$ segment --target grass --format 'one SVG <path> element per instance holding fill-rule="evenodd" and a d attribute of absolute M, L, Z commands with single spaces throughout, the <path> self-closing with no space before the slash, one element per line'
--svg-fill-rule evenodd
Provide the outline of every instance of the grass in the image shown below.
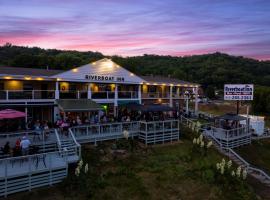
<path fill-rule="evenodd" d="M 143 148 L 136 144 L 133 152 L 129 152 L 126 156 L 114 156 L 110 153 L 111 149 L 112 143 L 104 143 L 95 148 L 92 146 L 84 146 L 83 151 L 83 161 L 89 163 L 89 171 L 86 175 L 82 175 L 80 179 L 74 176 L 74 167 L 70 167 L 69 177 L 63 183 L 51 188 L 46 188 L 34 190 L 33 192 L 16 194 L 9 197 L 10 200 L 37 200 L 51 199 L 58 200 L 69 200 L 74 199 L 78 200 L 91 199 L 100 200 L 113 199 L 117 200 L 126 199 L 141 200 L 177 199 L 194 200 L 209 199 L 213 200 L 238 199 L 256 199 L 255 193 L 247 183 L 242 181 L 235 183 L 220 182 L 216 180 L 216 163 L 222 159 L 222 155 L 213 149 L 209 150 L 205 157 L 192 151 L 191 135 L 186 134 L 182 136 L 181 142 L 170 145 L 162 145 L 153 147 Z M 124 143 L 127 141 L 120 141 L 117 143 Z"/>

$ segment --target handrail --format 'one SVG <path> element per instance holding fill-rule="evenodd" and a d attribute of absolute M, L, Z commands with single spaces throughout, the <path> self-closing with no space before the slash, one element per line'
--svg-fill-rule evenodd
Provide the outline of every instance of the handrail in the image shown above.
<path fill-rule="evenodd" d="M 266 179 L 270 180 L 270 176 L 264 171 L 260 169 L 253 167 L 249 167 L 248 170 L 250 170 L 254 171 L 259 172 L 259 174 L 263 175 Z"/>
<path fill-rule="evenodd" d="M 72 130 L 69 128 L 68 130 L 71 136 L 73 141 L 78 149 L 79 153 L 78 151 L 79 155 L 79 158 L 81 158 L 81 146 L 77 141 L 74 135 Z"/>
<path fill-rule="evenodd" d="M 226 148 L 227 150 L 235 156 L 242 162 L 246 165 L 247 169 L 250 165 L 246 160 L 243 159 L 245 158 L 243 158 L 232 149 L 230 148 Z"/>
<path fill-rule="evenodd" d="M 62 152 L 62 148 L 60 147 L 62 147 L 61 142 L 57 129 L 54 129 L 57 141 L 58 148 L 59 152 Z"/>

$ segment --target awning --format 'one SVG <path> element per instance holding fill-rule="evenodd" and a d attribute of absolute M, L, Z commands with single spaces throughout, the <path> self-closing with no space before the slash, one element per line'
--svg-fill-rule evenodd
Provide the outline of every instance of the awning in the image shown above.
<path fill-rule="evenodd" d="M 94 101 L 89 99 L 76 99 L 72 100 L 68 99 L 69 100 L 63 99 L 62 99 L 56 101 L 58 105 L 59 109 L 65 112 L 78 112 L 91 111 L 95 111 L 102 110 L 102 106 L 98 104 Z"/>

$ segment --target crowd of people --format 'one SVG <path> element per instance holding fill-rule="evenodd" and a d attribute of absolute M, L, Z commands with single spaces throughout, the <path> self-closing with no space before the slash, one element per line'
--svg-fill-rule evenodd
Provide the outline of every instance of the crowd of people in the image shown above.
<path fill-rule="evenodd" d="M 25 126 L 25 130 L 32 130 L 34 134 L 33 141 L 38 140 L 46 140 L 50 136 L 51 128 L 56 128 L 61 132 L 59 133 L 68 134 L 68 130 L 70 127 L 83 125 L 86 124 L 96 124 L 120 122 L 141 121 L 139 120 L 146 121 L 161 121 L 170 119 L 174 118 L 178 118 L 179 113 L 175 112 L 171 113 L 167 112 L 144 112 L 132 111 L 125 109 L 120 109 L 117 118 L 110 114 L 106 114 L 104 111 L 95 112 L 90 115 L 84 116 L 77 115 L 73 115 L 69 114 L 65 116 L 58 116 L 57 122 L 53 123 L 48 121 L 30 120 Z M 17 156 L 24 155 L 28 155 L 31 144 L 30 140 L 25 136 L 21 137 L 23 138 L 18 138 L 15 144 L 12 148 L 8 141 L 1 149 L 0 154 L 5 155 Z"/>

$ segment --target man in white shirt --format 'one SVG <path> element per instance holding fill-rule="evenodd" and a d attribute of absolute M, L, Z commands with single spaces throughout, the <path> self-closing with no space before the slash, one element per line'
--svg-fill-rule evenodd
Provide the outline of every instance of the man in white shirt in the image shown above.
<path fill-rule="evenodd" d="M 23 156 L 28 155 L 29 151 L 30 144 L 31 144 L 30 140 L 25 137 L 27 136 L 23 136 L 22 141 L 21 139 L 20 145 L 22 152 L 22 154 Z"/>

